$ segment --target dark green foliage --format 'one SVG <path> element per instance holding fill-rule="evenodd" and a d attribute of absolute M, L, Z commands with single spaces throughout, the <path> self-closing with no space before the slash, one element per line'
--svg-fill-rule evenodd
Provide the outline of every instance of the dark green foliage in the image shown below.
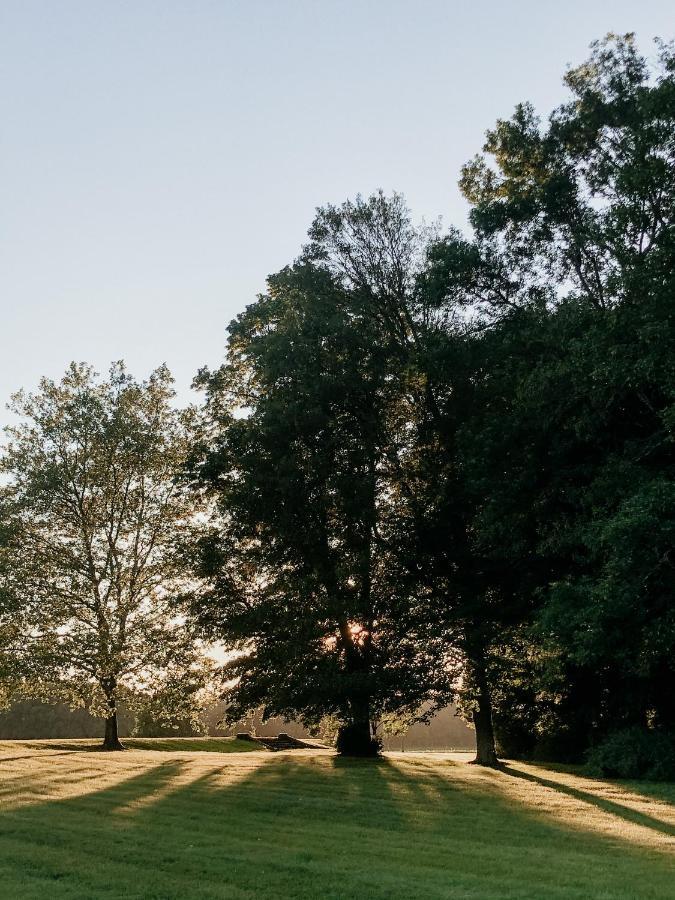
<path fill-rule="evenodd" d="M 675 781 L 675 733 L 648 729 L 635 726 L 623 730 L 611 733 L 588 751 L 586 769 L 589 774 L 599 777 L 648 779 L 655 781 Z"/>
<path fill-rule="evenodd" d="M 373 724 L 388 715 L 413 716 L 423 703 L 437 704 L 458 690 L 461 707 L 476 725 L 479 762 L 496 762 L 493 728 L 504 754 L 577 761 L 633 728 L 654 748 L 675 726 L 675 614 L 673 610 L 675 511 L 675 53 L 660 45 L 658 67 L 652 71 L 628 34 L 593 45 L 590 60 L 565 76 L 572 97 L 543 123 L 527 103 L 489 132 L 483 153 L 463 169 L 461 186 L 472 207 L 473 239 L 414 228 L 401 197 L 379 194 L 318 210 L 300 261 L 269 280 L 269 290 L 231 325 L 226 365 L 199 379 L 207 394 L 204 442 L 194 453 L 194 483 L 215 500 L 220 518 L 199 549 L 198 569 L 204 585 L 194 608 L 204 633 L 227 640 L 241 653 L 226 668 L 233 680 L 229 713 L 234 719 L 262 706 L 269 715 L 300 716 L 312 726 L 329 717 L 337 723 L 341 751 L 366 755 L 373 749 Z"/>
<path fill-rule="evenodd" d="M 528 676 L 519 667 L 503 673 L 503 706 L 497 710 L 498 730 L 523 752 L 574 759 L 616 729 L 672 728 L 675 633 L 673 606 L 675 515 L 675 449 L 673 445 L 675 246 L 675 58 L 670 48 L 661 49 L 660 71 L 651 73 L 628 36 L 596 45 L 589 62 L 566 76 L 575 99 L 554 113 L 544 128 L 526 105 L 490 133 L 485 149 L 492 160 L 478 159 L 465 169 L 462 186 L 475 205 L 471 216 L 486 254 L 503 253 L 518 286 L 513 310 L 494 302 L 489 309 L 494 326 L 485 338 L 489 376 L 497 402 L 482 420 L 467 424 L 467 445 L 476 459 L 481 448 L 484 461 L 475 468 L 485 500 L 477 523 L 482 541 L 521 570 L 521 591 L 530 597 Z"/>
<path fill-rule="evenodd" d="M 229 694 L 228 718 L 233 721 L 262 706 L 266 716 L 298 717 L 313 728 L 329 717 L 337 722 L 342 750 L 368 756 L 374 748 L 372 726 L 383 714 L 414 714 L 426 699 L 436 703 L 450 696 L 443 646 L 432 633 L 419 634 L 410 611 L 414 598 L 409 579 L 381 536 L 387 532 L 395 496 L 390 468 L 396 457 L 401 427 L 401 368 L 384 334 L 363 310 L 363 298 L 344 289 L 331 274 L 308 263 L 281 272 L 269 281 L 269 290 L 231 325 L 228 362 L 218 371 L 200 378 L 206 389 L 210 442 L 196 452 L 193 469 L 197 483 L 215 499 L 220 515 L 217 528 L 200 544 L 198 570 L 206 584 L 195 611 L 205 633 L 225 640 L 241 653 L 227 665 L 228 677 L 239 679 Z"/>

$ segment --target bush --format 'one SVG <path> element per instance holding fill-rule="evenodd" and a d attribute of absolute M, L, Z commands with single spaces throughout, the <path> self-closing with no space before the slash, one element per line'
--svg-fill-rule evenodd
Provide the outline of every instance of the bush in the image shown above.
<path fill-rule="evenodd" d="M 591 775 L 601 777 L 631 778 L 661 781 L 675 780 L 675 734 L 668 732 L 637 727 L 632 727 L 611 734 L 587 752 L 586 772 Z"/>

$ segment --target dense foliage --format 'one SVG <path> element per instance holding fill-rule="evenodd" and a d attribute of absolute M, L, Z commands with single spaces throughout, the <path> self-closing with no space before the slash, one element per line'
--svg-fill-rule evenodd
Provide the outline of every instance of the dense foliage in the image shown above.
<path fill-rule="evenodd" d="M 115 369 L 110 383 L 96 388 L 88 369 L 74 366 L 61 386 L 45 382 L 38 396 L 18 401 L 27 423 L 14 432 L 3 466 L 13 476 L 0 505 L 0 672 L 5 683 L 30 678 L 20 644 L 28 634 L 44 677 L 97 684 L 112 714 L 123 680 L 145 699 L 144 730 L 167 726 L 162 709 L 190 728 L 192 701 L 209 675 L 192 654 L 184 614 L 190 557 L 189 622 L 203 639 L 222 642 L 230 652 L 221 674 L 230 722 L 252 714 L 298 718 L 315 730 L 333 731 L 341 754 L 377 754 L 379 733 L 428 716 L 453 699 L 476 727 L 477 763 L 495 765 L 498 753 L 588 762 L 596 773 L 668 777 L 675 757 L 675 310 L 675 49 L 658 43 L 658 62 L 650 67 L 628 34 L 593 45 L 589 59 L 564 77 L 571 97 L 544 121 L 525 103 L 488 133 L 483 152 L 464 167 L 459 184 L 471 207 L 472 235 L 414 225 L 401 195 L 374 195 L 318 209 L 299 258 L 268 280 L 267 290 L 230 325 L 226 362 L 196 379 L 206 396 L 196 437 L 169 404 L 168 376 L 162 369 L 141 387 Z M 154 670 L 163 673 L 160 686 L 149 686 Z M 201 536 L 183 550 L 198 523 Z"/>
<path fill-rule="evenodd" d="M 193 529 L 194 501 L 177 478 L 189 447 L 189 417 L 171 408 L 172 388 L 168 371 L 159 368 L 145 384 L 134 381 L 119 364 L 112 367 L 108 381 L 99 379 L 89 367 L 73 364 L 60 384 L 44 379 L 37 394 L 16 396 L 13 404 L 21 422 L 10 430 L 1 466 L 8 479 L 3 495 L 3 541 L 0 551 L 3 597 L 18 614 L 11 616 L 13 644 L 4 646 L 13 663 L 15 693 L 85 705 L 106 719 L 105 747 L 118 749 L 117 711 L 120 700 L 160 709 L 162 697 L 171 696 L 169 717 L 188 718 L 194 691 L 170 689 L 178 681 L 186 684 L 186 673 L 199 671 L 198 652 L 177 600 L 187 585 L 182 549 Z"/>
<path fill-rule="evenodd" d="M 270 279 L 268 291 L 231 326 L 228 362 L 214 374 L 203 372 L 211 439 L 193 461 L 197 480 L 216 499 L 220 518 L 210 535 L 201 542 L 200 573 L 210 585 L 199 598 L 197 613 L 208 635 L 221 638 L 240 651 L 227 668 L 237 683 L 230 695 L 229 717 L 235 719 L 261 705 L 269 715 L 298 716 L 315 728 L 333 718 L 338 726 L 338 748 L 367 756 L 378 748 L 371 726 L 388 714 L 414 714 L 425 699 L 436 705 L 447 698 L 450 685 L 445 645 L 417 614 L 414 584 L 385 539 L 397 514 L 397 468 L 406 437 L 404 374 L 387 337 L 367 314 L 362 299 L 345 290 L 330 273 L 310 264 L 300 264 Z"/>
<path fill-rule="evenodd" d="M 196 480 L 216 498 L 221 520 L 202 549 L 201 566 L 210 586 L 200 599 L 198 615 L 207 629 L 247 650 L 232 666 L 236 714 L 257 704 L 314 721 L 329 713 L 350 727 L 351 658 L 375 720 L 390 712 L 413 714 L 426 701 L 455 695 L 476 724 L 479 762 L 495 762 L 493 723 L 503 752 L 577 759 L 625 729 L 638 729 L 654 747 L 673 742 L 673 499 L 674 347 L 675 55 L 661 45 L 659 69 L 651 71 L 627 35 L 596 44 L 588 61 L 565 76 L 573 98 L 542 123 L 527 104 L 489 132 L 483 154 L 464 167 L 460 184 L 472 207 L 473 238 L 414 228 L 401 198 L 380 195 L 318 210 L 308 244 L 297 264 L 269 280 L 269 290 L 231 327 L 229 359 L 219 372 L 202 374 L 210 436 L 195 458 Z"/>
<path fill-rule="evenodd" d="M 673 605 L 675 464 L 673 441 L 675 381 L 675 231 L 675 57 L 671 48 L 661 47 L 659 70 L 651 73 L 629 37 L 597 44 L 589 61 L 566 76 L 574 100 L 555 112 L 544 129 L 527 106 L 488 135 L 486 155 L 465 168 L 462 185 L 475 206 L 472 215 L 480 246 L 507 259 L 512 278 L 517 281 L 513 312 L 501 313 L 492 337 L 491 377 L 506 387 L 503 411 L 486 422 L 486 436 L 478 432 L 479 445 L 489 450 L 503 487 L 489 478 L 480 525 L 485 541 L 512 552 L 515 565 L 525 550 L 543 564 L 535 579 L 535 613 L 529 624 L 529 662 L 520 661 L 518 677 L 502 679 L 502 717 L 514 752 L 536 750 L 575 758 L 619 729 L 658 730 L 671 743 L 675 725 L 673 698 L 675 622 Z"/>

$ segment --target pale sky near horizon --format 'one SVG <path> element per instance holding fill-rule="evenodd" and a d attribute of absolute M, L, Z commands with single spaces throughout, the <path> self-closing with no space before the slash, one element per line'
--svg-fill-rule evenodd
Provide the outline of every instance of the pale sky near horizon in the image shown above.
<path fill-rule="evenodd" d="M 118 0 L 0 0 L 0 426 L 10 419 L 3 406 L 15 389 L 34 389 L 41 374 L 58 379 L 70 360 L 85 360 L 105 372 L 111 360 L 122 358 L 139 378 L 164 361 L 175 375 L 181 402 L 191 400 L 190 383 L 198 367 L 222 361 L 228 322 L 263 290 L 266 276 L 296 257 L 316 206 L 382 188 L 404 192 L 415 216 L 465 227 L 467 210 L 456 185 L 461 165 L 481 149 L 484 131 L 526 99 L 545 115 L 566 98 L 562 80 L 566 66 L 584 60 L 589 42 L 609 32 L 636 31 L 642 51 L 653 57 L 652 37 L 675 38 L 675 10 L 669 0 L 585 0 L 458 3 L 453 0 L 303 0 Z"/>

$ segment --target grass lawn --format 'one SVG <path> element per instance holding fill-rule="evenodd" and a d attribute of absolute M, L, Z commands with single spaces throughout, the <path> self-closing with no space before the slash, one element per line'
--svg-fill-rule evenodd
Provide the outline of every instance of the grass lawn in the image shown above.
<path fill-rule="evenodd" d="M 89 742 L 4 742 L 0 744 L 0 898 L 29 898 L 319 898 L 537 898 L 675 898 L 675 785 L 611 783 L 583 778 L 573 772 L 515 763 L 498 772 L 467 766 L 468 754 L 389 754 L 381 761 L 341 761 L 327 751 L 199 753 L 166 745 L 162 754 L 141 748 L 111 755 L 86 749 Z"/>
<path fill-rule="evenodd" d="M 166 752 L 182 751 L 197 752 L 236 753 L 256 751 L 261 748 L 256 743 L 229 738 L 142 738 L 124 737 L 121 741 L 125 747 L 132 750 L 150 750 Z M 0 762 L 3 752 L 8 752 L 19 747 L 30 750 L 91 751 L 100 751 L 102 739 L 82 738 L 84 739 L 13 741 L 0 741 Z"/>

